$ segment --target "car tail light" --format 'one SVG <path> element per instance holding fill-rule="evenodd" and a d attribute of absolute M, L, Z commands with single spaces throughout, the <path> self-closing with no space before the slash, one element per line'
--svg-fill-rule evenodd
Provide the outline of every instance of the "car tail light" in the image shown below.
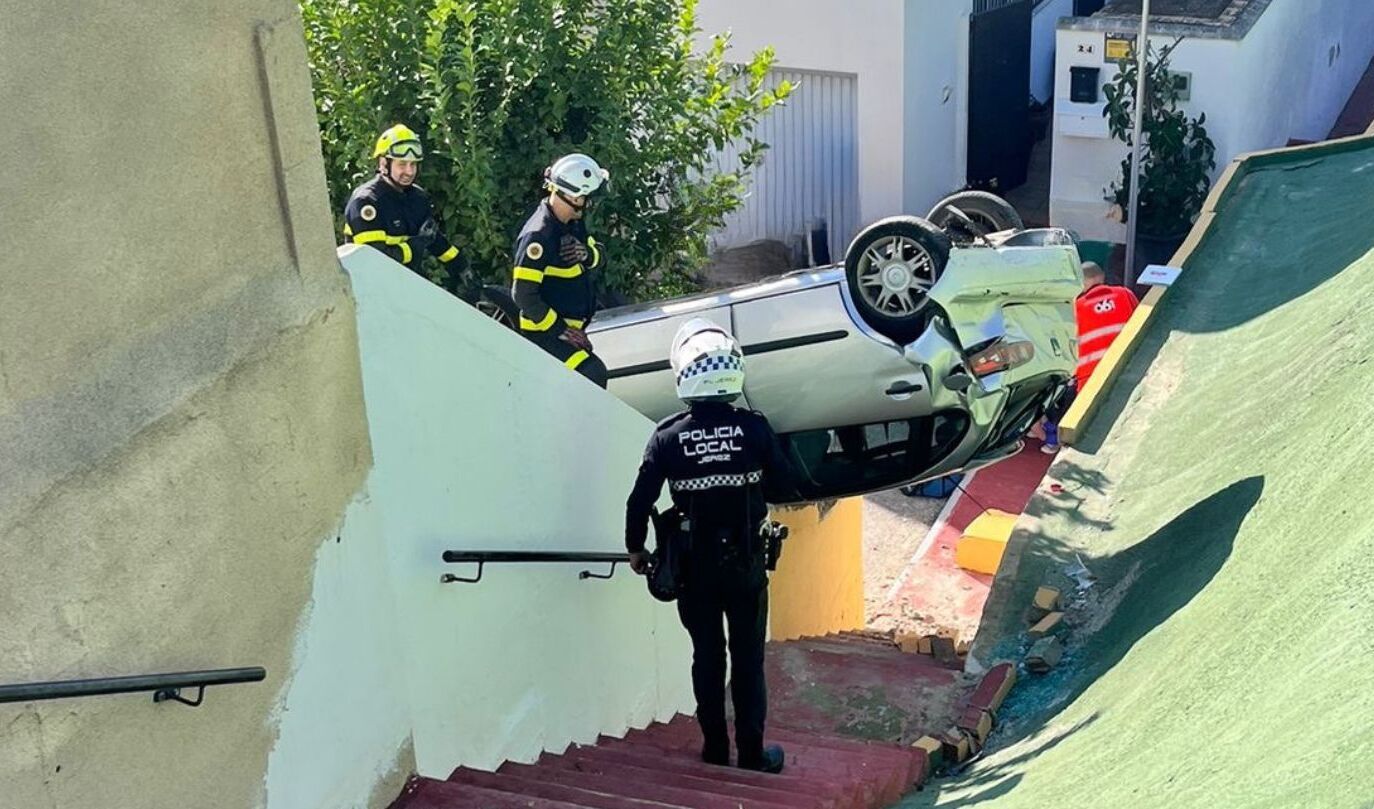
<path fill-rule="evenodd" d="M 989 347 L 972 354 L 967 361 L 967 367 L 974 376 L 981 377 L 1001 372 L 1023 365 L 1034 357 L 1034 344 L 1028 341 L 1003 342 L 999 341 Z"/>

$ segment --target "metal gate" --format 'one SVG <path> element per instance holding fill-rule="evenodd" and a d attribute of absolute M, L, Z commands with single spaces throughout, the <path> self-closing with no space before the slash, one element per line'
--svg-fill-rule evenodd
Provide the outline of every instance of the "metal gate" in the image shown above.
<path fill-rule="evenodd" d="M 1028 110 L 1028 89 L 1030 80 L 1032 0 L 979 0 L 970 21 L 967 182 L 971 186 L 1004 192 L 1026 182 L 1031 143 Z"/>
<path fill-rule="evenodd" d="M 851 75 L 776 69 L 770 72 L 769 84 L 787 80 L 798 86 L 784 104 L 763 117 L 752 136 L 770 145 L 760 164 L 754 167 L 748 195 L 741 208 L 726 218 L 724 227 L 712 235 L 714 249 L 740 246 L 761 239 L 774 239 L 790 245 L 803 237 L 817 220 L 825 220 L 832 257 L 853 235 L 858 226 L 857 80 Z M 717 170 L 732 171 L 738 166 L 738 152 L 729 146 L 715 158 Z"/>

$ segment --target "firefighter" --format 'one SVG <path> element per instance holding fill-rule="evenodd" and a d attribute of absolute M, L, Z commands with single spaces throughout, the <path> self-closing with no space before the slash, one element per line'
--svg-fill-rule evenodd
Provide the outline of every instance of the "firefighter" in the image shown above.
<path fill-rule="evenodd" d="M 403 124 L 398 124 L 381 133 L 372 153 L 377 162 L 376 176 L 353 191 L 345 210 L 344 236 L 353 243 L 370 245 L 417 273 L 421 272 L 421 259 L 426 252 L 437 258 L 451 273 L 460 270 L 459 251 L 442 233 L 435 219 L 429 196 L 415 182 L 424 150 L 416 133 Z"/>
<path fill-rule="evenodd" d="M 785 761 L 781 747 L 763 744 L 766 709 L 764 650 L 768 604 L 766 560 L 762 530 L 767 523 L 768 500 L 792 499 L 793 471 L 764 415 L 734 407 L 731 402 L 743 393 L 744 367 L 741 350 L 732 336 L 711 322 L 696 317 L 679 330 L 670 355 L 679 397 L 689 408 L 661 422 L 651 437 L 626 507 L 626 544 L 634 571 L 645 574 L 650 558 L 645 549 L 648 520 L 665 482 L 682 517 L 683 589 L 677 600 L 679 616 L 693 643 L 692 679 L 703 743 L 701 758 L 709 764 L 729 765 L 730 757 L 725 708 L 727 632 L 738 768 L 779 773 Z"/>
<path fill-rule="evenodd" d="M 607 368 L 595 354 L 584 329 L 595 311 L 596 297 L 593 271 L 604 266 L 604 255 L 596 240 L 588 235 L 583 219 L 591 198 L 608 180 L 610 175 L 589 156 L 572 153 L 555 161 L 544 173 L 545 189 L 548 193 L 524 225 L 515 243 L 512 295 L 519 310 L 519 330 L 553 356 L 604 389 L 607 384 Z"/>

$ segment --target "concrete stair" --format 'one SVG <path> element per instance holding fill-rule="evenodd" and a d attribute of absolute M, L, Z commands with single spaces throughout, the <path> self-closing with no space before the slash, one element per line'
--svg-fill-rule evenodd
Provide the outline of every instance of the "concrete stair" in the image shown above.
<path fill-rule="evenodd" d="M 780 776 L 705 764 L 699 758 L 701 739 L 695 721 L 688 715 L 627 732 L 622 738 L 602 736 L 592 745 L 573 745 L 561 754 L 544 753 L 534 764 L 507 763 L 493 773 L 458 767 L 445 781 L 414 777 L 391 809 L 663 809 L 682 806 L 697 809 L 879 809 L 893 804 L 927 778 L 926 753 L 909 745 L 916 736 L 949 726 L 960 688 L 958 671 L 929 657 L 901 653 L 886 636 L 855 632 L 769 644 L 766 657 L 770 703 L 767 739 L 786 748 L 786 768 Z"/>

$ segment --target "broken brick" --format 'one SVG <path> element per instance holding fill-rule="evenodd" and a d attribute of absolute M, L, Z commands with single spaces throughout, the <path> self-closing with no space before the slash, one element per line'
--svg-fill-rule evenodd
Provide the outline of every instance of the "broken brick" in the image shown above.
<path fill-rule="evenodd" d="M 1032 646 L 1026 658 L 1026 663 L 1029 670 L 1036 673 L 1045 673 L 1055 667 L 1061 660 L 1063 651 L 1062 645 L 1057 637 L 1051 635 L 1041 639 Z"/>
<path fill-rule="evenodd" d="M 940 740 L 931 736 L 924 736 L 914 742 L 912 746 L 923 751 L 925 755 L 925 774 L 928 776 L 943 765 L 944 757 L 944 747 Z"/>
<path fill-rule="evenodd" d="M 937 636 L 931 635 L 926 635 L 918 638 L 918 653 L 926 655 L 933 655 L 933 639 Z"/>
<path fill-rule="evenodd" d="M 964 711 L 955 726 L 964 731 L 973 737 L 979 747 L 985 743 L 993 727 L 993 720 L 990 713 L 975 706 L 970 705 Z"/>
<path fill-rule="evenodd" d="M 972 745 L 970 737 L 957 727 L 952 727 L 943 733 L 940 738 L 943 750 L 943 757 L 946 762 L 951 764 L 964 763 L 972 754 Z"/>
<path fill-rule="evenodd" d="M 1016 681 L 1016 668 L 1012 663 L 1004 662 L 993 666 L 984 676 L 975 690 L 970 700 L 971 705 L 995 715 Z"/>
<path fill-rule="evenodd" d="M 1051 612 L 1029 629 L 1028 633 L 1031 638 L 1041 638 L 1054 633 L 1059 629 L 1062 624 L 1064 616 L 1064 612 Z"/>
<path fill-rule="evenodd" d="M 1051 613 L 1061 609 L 1060 591 L 1052 587 L 1042 586 L 1037 589 L 1031 606 L 1028 611 L 1029 623 L 1035 624 Z"/>
<path fill-rule="evenodd" d="M 934 636 L 931 641 L 932 645 L 932 652 L 936 659 L 942 662 L 949 663 L 957 661 L 957 653 L 955 641 L 952 638 L 940 636 Z"/>
<path fill-rule="evenodd" d="M 895 639 L 895 643 L 903 653 L 917 653 L 919 650 L 919 644 L 920 638 L 913 634 L 905 634 L 899 634 Z"/>

